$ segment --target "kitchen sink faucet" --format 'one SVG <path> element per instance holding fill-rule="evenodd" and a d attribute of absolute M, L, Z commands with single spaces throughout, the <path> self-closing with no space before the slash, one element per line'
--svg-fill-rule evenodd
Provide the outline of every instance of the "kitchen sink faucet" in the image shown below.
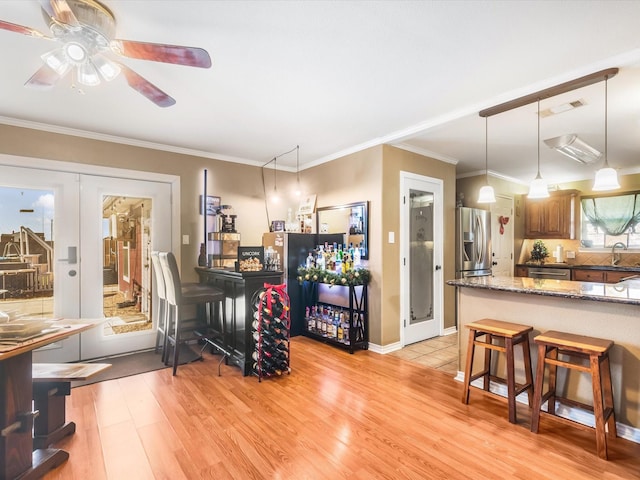
<path fill-rule="evenodd" d="M 611 249 L 612 254 L 611 265 L 617 265 L 620 261 L 620 253 L 617 253 L 616 250 L 617 247 L 621 247 L 626 250 L 628 248 L 627 247 L 624 243 L 620 242 L 616 242 L 612 247 L 612 251 Z"/>

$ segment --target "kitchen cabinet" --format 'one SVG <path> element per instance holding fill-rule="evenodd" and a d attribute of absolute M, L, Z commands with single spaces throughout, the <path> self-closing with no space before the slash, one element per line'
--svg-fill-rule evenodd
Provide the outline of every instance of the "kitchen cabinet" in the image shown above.
<path fill-rule="evenodd" d="M 576 190 L 560 190 L 562 191 L 551 192 L 549 198 L 543 199 L 526 199 L 524 216 L 525 222 L 525 238 L 532 238 L 575 239 L 575 231 L 576 201 L 579 192 Z"/>
<path fill-rule="evenodd" d="M 633 272 L 627 271 L 613 271 L 607 270 L 609 271 L 605 271 L 605 283 L 617 283 L 625 279 L 637 274 Z"/>
<path fill-rule="evenodd" d="M 584 269 L 576 268 L 572 270 L 572 280 L 579 281 L 609 283 L 616 283 L 635 274 L 635 272 L 615 270 L 606 270 Z"/>
<path fill-rule="evenodd" d="M 585 269 L 572 269 L 572 280 L 576 281 L 595 282 L 605 282 L 605 271 L 601 270 Z"/>
<path fill-rule="evenodd" d="M 515 269 L 515 277 L 527 277 L 528 275 L 528 267 L 520 266 L 516 266 Z"/>

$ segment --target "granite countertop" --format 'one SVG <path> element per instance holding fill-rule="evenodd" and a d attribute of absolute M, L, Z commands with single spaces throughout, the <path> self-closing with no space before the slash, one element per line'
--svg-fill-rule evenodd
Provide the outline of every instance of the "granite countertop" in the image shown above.
<path fill-rule="evenodd" d="M 486 289 L 490 290 L 558 297 L 582 300 L 640 305 L 640 278 L 628 280 L 614 284 L 603 283 L 518 277 L 472 277 L 446 281 L 446 283 L 453 286 Z"/>
<path fill-rule="evenodd" d="M 578 264 L 558 263 L 546 263 L 542 264 L 526 263 L 516 264 L 517 267 L 549 268 L 557 268 L 580 269 L 601 270 L 605 270 L 609 271 L 613 270 L 618 271 L 640 272 L 640 265 L 599 265 Z"/>

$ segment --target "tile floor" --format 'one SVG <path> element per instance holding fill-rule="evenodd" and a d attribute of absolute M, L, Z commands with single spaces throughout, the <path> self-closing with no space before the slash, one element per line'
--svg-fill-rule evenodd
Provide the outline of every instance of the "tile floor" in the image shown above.
<path fill-rule="evenodd" d="M 458 333 L 437 337 L 413 344 L 409 345 L 402 349 L 389 354 L 404 359 L 408 361 L 447 372 L 453 375 L 457 375 L 458 369 Z"/>

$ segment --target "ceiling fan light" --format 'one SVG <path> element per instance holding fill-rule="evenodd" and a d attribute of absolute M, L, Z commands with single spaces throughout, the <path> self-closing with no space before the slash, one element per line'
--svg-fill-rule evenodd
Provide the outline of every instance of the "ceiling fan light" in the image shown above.
<path fill-rule="evenodd" d="M 484 185 L 486 186 L 481 187 L 479 192 L 479 196 L 477 202 L 478 203 L 495 203 L 496 201 L 495 195 L 493 187 L 489 185 Z"/>
<path fill-rule="evenodd" d="M 45 53 L 41 57 L 43 61 L 61 77 L 65 75 L 69 70 L 71 66 L 66 57 L 62 49 L 58 49 L 53 51 Z"/>
<path fill-rule="evenodd" d="M 96 86 L 100 84 L 100 78 L 97 70 L 92 63 L 88 62 L 77 66 L 77 81 L 82 84 L 88 86 Z"/>
<path fill-rule="evenodd" d="M 96 55 L 92 60 L 92 62 L 97 69 L 101 76 L 107 81 L 111 81 L 115 79 L 121 72 L 121 68 L 115 63 L 111 61 L 105 57 L 101 55 Z"/>
<path fill-rule="evenodd" d="M 69 59 L 74 62 L 79 63 L 85 62 L 87 60 L 88 56 L 87 52 L 85 48 L 79 44 L 74 42 L 70 42 L 64 45 L 64 50 Z"/>
<path fill-rule="evenodd" d="M 620 184 L 619 184 L 616 170 L 607 165 L 597 171 L 596 171 L 594 184 L 592 190 L 595 191 L 602 191 L 615 190 L 620 188 Z"/>
<path fill-rule="evenodd" d="M 549 193 L 547 184 L 545 180 L 541 177 L 539 173 L 538 173 L 537 177 L 531 182 L 529 191 L 528 198 L 532 199 L 547 198 L 549 197 Z"/>

